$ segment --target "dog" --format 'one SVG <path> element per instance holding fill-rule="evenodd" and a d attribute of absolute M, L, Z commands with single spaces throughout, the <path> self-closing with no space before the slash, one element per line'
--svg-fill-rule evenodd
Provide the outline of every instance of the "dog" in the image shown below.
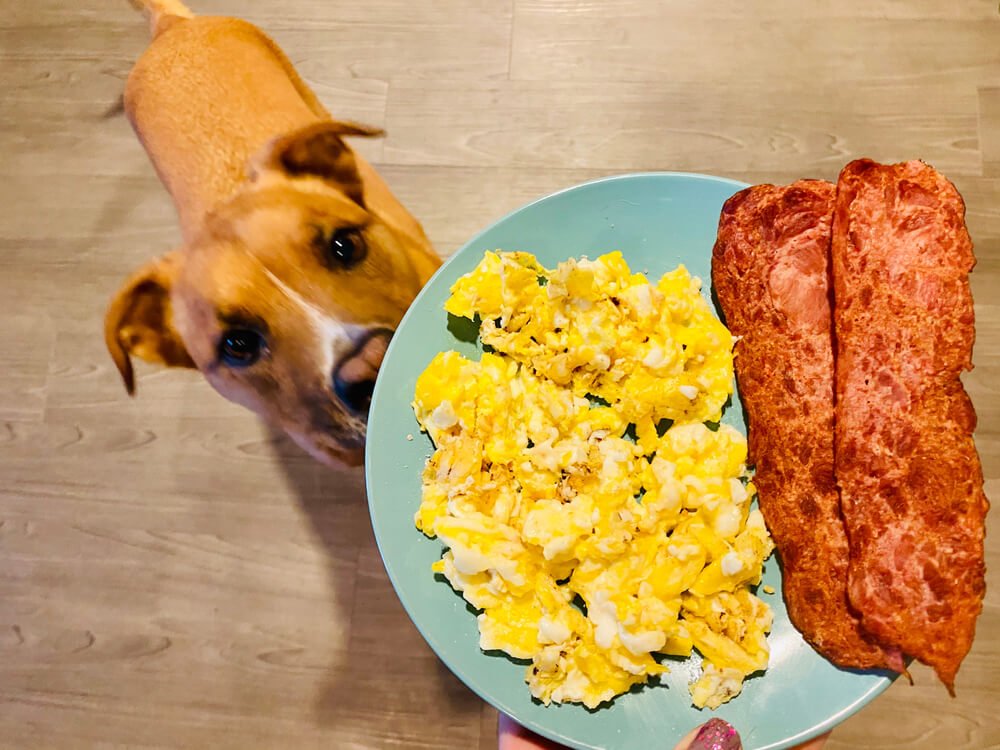
<path fill-rule="evenodd" d="M 419 222 L 405 210 L 373 168 L 343 140 L 345 136 L 382 136 L 380 129 L 333 119 L 275 43 L 253 24 L 235 18 L 196 16 L 178 0 L 135 0 L 150 18 L 151 42 L 128 75 L 123 101 L 126 114 L 177 209 L 183 244 L 137 270 L 111 299 L 105 318 L 105 343 L 130 395 L 136 390 L 131 356 L 167 366 L 197 368 L 222 396 L 246 407 L 282 429 L 311 455 L 332 466 L 357 466 L 363 459 L 368 409 L 376 377 L 390 337 L 412 300 L 441 263 Z"/>

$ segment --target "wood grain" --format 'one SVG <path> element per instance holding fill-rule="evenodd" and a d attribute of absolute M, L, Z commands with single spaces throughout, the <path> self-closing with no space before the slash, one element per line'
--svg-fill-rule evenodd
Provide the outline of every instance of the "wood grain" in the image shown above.
<path fill-rule="evenodd" d="M 573 80 L 487 82 L 475 85 L 458 83 L 445 87 L 419 80 L 399 79 L 391 82 L 386 123 L 389 134 L 385 146 L 385 160 L 406 164 L 597 168 L 607 170 L 669 169 L 706 172 L 722 164 L 735 171 L 798 171 L 806 177 L 841 167 L 853 154 L 864 153 L 881 160 L 898 160 L 919 150 L 929 162 L 950 174 L 981 174 L 981 163 L 975 138 L 977 97 L 975 90 L 942 82 L 912 83 L 864 82 L 850 92 L 799 87 L 778 81 L 751 88 L 723 78 L 711 82 L 664 79 L 650 82 L 623 82 L 609 85 Z"/>
<path fill-rule="evenodd" d="M 0 602 L 0 748 L 495 748 L 496 715 L 444 669 L 409 622 L 384 574 L 368 521 L 362 473 L 326 471 L 241 409 L 219 398 L 196 373 L 140 367 L 137 398 L 128 400 L 100 339 L 104 303 L 130 270 L 179 241 L 173 210 L 124 117 L 114 112 L 129 68 L 146 43 L 145 25 L 124 0 L 0 0 Z M 426 228 L 442 255 L 450 254 L 475 232 L 524 202 L 584 180 L 632 170 L 695 170 L 756 182 L 833 177 L 849 158 L 925 158 L 952 178 L 963 195 L 979 262 L 972 278 L 977 318 L 976 369 L 964 378 L 980 417 L 977 435 L 990 497 L 1000 497 L 1000 19 L 994 0 L 844 0 L 833 4 L 791 0 L 471 0 L 345 2 L 341 0 L 190 0 L 196 12 L 243 15 L 271 32 L 336 116 L 387 127 L 388 138 L 357 143 Z M 976 642 L 960 673 L 954 701 L 922 667 L 841 725 L 829 745 L 830 750 L 980 750 L 1000 747 L 996 676 L 1000 671 L 1000 534 L 991 515 L 987 539 L 988 592 Z"/>
<path fill-rule="evenodd" d="M 898 83 L 956 79 L 974 81 L 985 74 L 996 73 L 1000 56 L 995 40 L 1000 23 L 992 0 L 971 0 L 961 3 L 874 2 L 800 3 L 790 0 L 767 3 L 745 3 L 734 0 L 705 4 L 690 0 L 662 3 L 628 0 L 615 4 L 613 13 L 607 3 L 567 0 L 527 0 L 516 7 L 511 73 L 512 79 L 604 81 L 660 81 L 692 78 L 754 87 L 759 95 L 774 86 L 792 83 L 833 94 L 836 87 L 873 82 Z"/>
<path fill-rule="evenodd" d="M 978 90 L 979 98 L 979 111 L 980 147 L 982 155 L 982 166 L 984 175 L 991 177 L 1000 177 L 1000 86 L 993 87 L 982 87 Z M 1000 76 L 996 80 L 1000 81 Z"/>

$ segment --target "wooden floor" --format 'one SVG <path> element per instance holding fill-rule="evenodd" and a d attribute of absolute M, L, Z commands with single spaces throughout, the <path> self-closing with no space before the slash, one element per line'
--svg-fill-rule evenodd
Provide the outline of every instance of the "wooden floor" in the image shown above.
<path fill-rule="evenodd" d="M 145 44 L 145 24 L 124 0 L 0 0 L 0 748 L 494 748 L 496 716 L 441 666 L 408 622 L 384 574 L 370 531 L 361 472 L 333 473 L 318 466 L 190 373 L 143 370 L 136 400 L 127 399 L 101 340 L 103 306 L 129 270 L 178 241 L 172 207 L 124 118 L 113 111 L 130 65 Z M 386 127 L 387 139 L 360 144 L 447 256 L 477 229 L 525 201 L 592 177 L 633 170 L 697 170 L 758 182 L 834 176 L 850 158 L 926 159 L 951 177 L 965 196 L 979 263 L 973 279 L 978 329 L 974 371 L 966 379 L 981 419 L 977 438 L 991 496 L 1000 500 L 1000 26 L 996 0 L 714 0 L 282 0 L 190 0 L 196 11 L 243 15 L 271 32 L 335 114 Z M 951 700 L 926 669 L 915 669 L 916 687 L 901 682 L 837 730 L 829 748 L 981 750 L 1000 747 L 1000 532 L 994 512 L 988 539 L 989 590 L 976 642 L 958 677 L 958 697 Z"/>

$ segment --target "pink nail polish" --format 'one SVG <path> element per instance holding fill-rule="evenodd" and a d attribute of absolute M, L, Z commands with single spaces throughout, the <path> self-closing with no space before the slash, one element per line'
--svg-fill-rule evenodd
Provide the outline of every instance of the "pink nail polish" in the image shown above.
<path fill-rule="evenodd" d="M 742 744 L 736 729 L 722 719 L 714 718 L 704 724 L 689 746 L 689 750 L 742 750 Z"/>

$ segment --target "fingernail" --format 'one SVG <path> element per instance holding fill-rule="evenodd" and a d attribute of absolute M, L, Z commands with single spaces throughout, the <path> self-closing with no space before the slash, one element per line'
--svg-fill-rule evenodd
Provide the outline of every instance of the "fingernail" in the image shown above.
<path fill-rule="evenodd" d="M 721 719 L 714 718 L 703 725 L 689 746 L 689 750 L 742 750 L 742 745 L 739 735 L 734 727 Z"/>

